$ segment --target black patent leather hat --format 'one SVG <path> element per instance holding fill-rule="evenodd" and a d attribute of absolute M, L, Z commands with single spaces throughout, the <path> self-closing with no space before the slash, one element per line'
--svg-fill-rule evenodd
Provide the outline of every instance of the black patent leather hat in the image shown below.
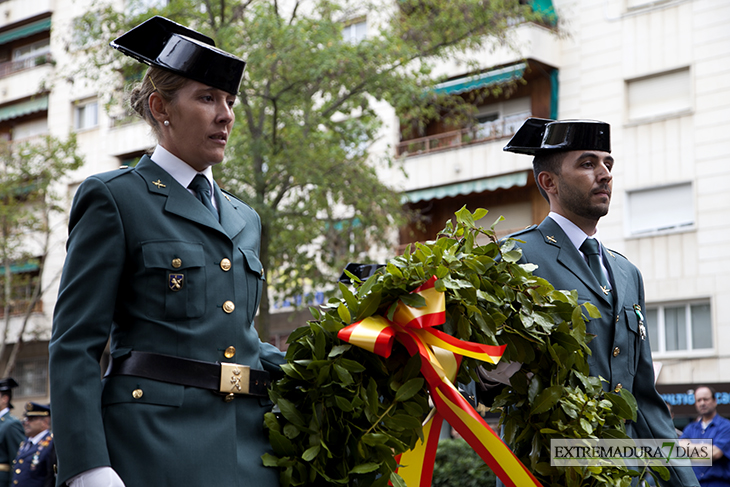
<path fill-rule="evenodd" d="M 166 69 L 182 76 L 222 90 L 234 95 L 238 94 L 245 66 L 244 60 L 215 47 L 212 39 L 198 32 L 160 16 L 155 16 L 135 27 L 110 43 L 110 46 L 143 63 Z"/>
<path fill-rule="evenodd" d="M 611 153 L 610 142 L 610 125 L 604 122 L 589 120 L 571 120 L 557 121 L 546 119 L 528 118 L 508 143 L 502 150 L 516 153 L 532 155 L 542 154 L 550 152 L 580 150 L 596 150 Z"/>

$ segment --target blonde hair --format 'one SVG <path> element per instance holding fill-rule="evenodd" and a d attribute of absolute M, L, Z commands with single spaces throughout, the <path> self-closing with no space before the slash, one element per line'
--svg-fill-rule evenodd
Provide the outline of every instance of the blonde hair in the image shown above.
<path fill-rule="evenodd" d="M 144 76 L 141 82 L 134 86 L 129 96 L 129 101 L 131 106 L 151 127 L 156 137 L 159 139 L 161 135 L 159 123 L 152 115 L 149 105 L 149 98 L 152 93 L 156 91 L 167 103 L 173 103 L 178 93 L 190 80 L 184 77 L 161 68 L 150 66 Z"/>

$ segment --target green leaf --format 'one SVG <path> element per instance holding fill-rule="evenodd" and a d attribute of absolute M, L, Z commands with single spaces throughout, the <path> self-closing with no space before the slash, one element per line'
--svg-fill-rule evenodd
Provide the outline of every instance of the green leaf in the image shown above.
<path fill-rule="evenodd" d="M 297 455 L 297 451 L 295 447 L 293 442 L 280 433 L 276 431 L 270 430 L 269 435 L 269 440 L 272 447 L 275 453 L 280 456 L 293 456 Z"/>
<path fill-rule="evenodd" d="M 302 430 L 306 430 L 306 423 L 302 415 L 294 403 L 284 398 L 280 398 L 278 402 L 279 407 L 283 416 L 290 422 Z"/>
<path fill-rule="evenodd" d="M 399 300 L 408 306 L 415 308 L 423 308 L 426 304 L 425 298 L 419 294 L 409 293 L 411 294 L 406 294 L 399 296 Z"/>
<path fill-rule="evenodd" d="M 341 320 L 346 324 L 350 324 L 351 322 L 351 316 L 349 311 L 345 305 L 344 303 L 340 303 L 340 304 L 337 309 L 338 314 Z"/>
<path fill-rule="evenodd" d="M 631 415 L 630 417 L 633 421 L 637 421 L 638 406 L 637 402 L 633 394 L 626 389 L 621 389 L 620 392 L 621 397 L 625 400 L 627 404 L 631 411 Z"/>
<path fill-rule="evenodd" d="M 352 404 L 346 399 L 340 396 L 335 396 L 335 400 L 338 407 L 340 409 L 345 412 L 350 412 L 354 409 L 353 408 Z"/>
<path fill-rule="evenodd" d="M 563 386 L 552 386 L 543 390 L 536 398 L 531 409 L 531 414 L 539 414 L 548 410 L 557 404 L 563 393 Z"/>
<path fill-rule="evenodd" d="M 264 466 L 271 467 L 277 467 L 278 465 L 279 458 L 267 452 L 268 453 L 264 453 L 261 457 Z"/>
<path fill-rule="evenodd" d="M 591 319 L 597 319 L 601 317 L 601 313 L 600 312 L 596 306 L 589 302 L 586 302 L 581 305 L 587 310 L 588 314 Z"/>
<path fill-rule="evenodd" d="M 395 401 L 398 402 L 406 401 L 422 390 L 425 382 L 423 378 L 418 377 L 409 380 L 399 387 L 396 393 L 395 397 Z"/>
<path fill-rule="evenodd" d="M 302 455 L 302 459 L 307 462 L 310 462 L 315 459 L 318 455 L 321 449 L 319 444 L 317 444 L 307 449 Z"/>
<path fill-rule="evenodd" d="M 390 481 L 393 487 L 408 487 L 407 485 L 400 475 L 399 476 L 396 472 L 392 472 L 390 475 Z"/>
<path fill-rule="evenodd" d="M 377 463 L 372 462 L 368 463 L 364 463 L 357 465 L 348 472 L 351 474 L 363 474 L 372 472 L 378 469 L 381 466 Z"/>
<path fill-rule="evenodd" d="M 636 411 L 632 409 L 626 399 L 620 395 L 612 393 L 607 393 L 605 397 L 612 403 L 612 409 L 615 414 L 622 418 L 636 420 Z"/>
<path fill-rule="evenodd" d="M 352 345 L 348 344 L 339 344 L 341 345 L 336 345 L 332 348 L 327 357 L 331 359 L 340 355 L 346 352 L 352 348 Z"/>

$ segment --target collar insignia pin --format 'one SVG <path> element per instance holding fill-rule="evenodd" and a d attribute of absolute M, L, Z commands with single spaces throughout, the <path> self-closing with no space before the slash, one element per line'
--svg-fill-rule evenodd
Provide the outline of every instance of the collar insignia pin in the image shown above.
<path fill-rule="evenodd" d="M 158 189 L 167 187 L 166 186 L 166 185 L 162 183 L 160 179 L 156 180 L 158 181 L 153 181 L 152 184 L 156 186 Z"/>
<path fill-rule="evenodd" d="M 552 236 L 546 236 L 546 239 L 551 242 L 553 243 L 557 243 L 557 240 Z"/>
<path fill-rule="evenodd" d="M 601 286 L 601 289 L 605 295 L 608 295 L 610 291 L 606 286 Z"/>

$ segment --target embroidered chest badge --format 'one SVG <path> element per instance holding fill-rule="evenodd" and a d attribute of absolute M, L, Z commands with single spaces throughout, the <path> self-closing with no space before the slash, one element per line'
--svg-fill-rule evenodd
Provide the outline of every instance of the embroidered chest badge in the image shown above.
<path fill-rule="evenodd" d="M 637 304 L 634 304 L 633 307 L 639 321 L 639 330 L 641 339 L 644 340 L 646 339 L 646 328 L 644 322 L 644 318 L 641 312 L 641 306 Z"/>
<path fill-rule="evenodd" d="M 183 286 L 184 275 L 180 274 L 169 274 L 168 281 L 168 285 L 170 289 L 174 292 L 180 291 Z"/>

